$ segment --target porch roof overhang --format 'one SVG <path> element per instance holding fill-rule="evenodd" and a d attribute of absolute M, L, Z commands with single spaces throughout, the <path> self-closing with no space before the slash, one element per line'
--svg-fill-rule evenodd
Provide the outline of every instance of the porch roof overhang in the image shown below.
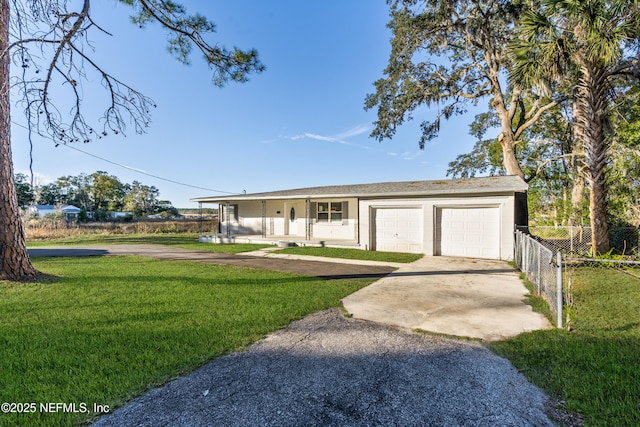
<path fill-rule="evenodd" d="M 392 182 L 314 187 L 259 193 L 203 197 L 189 199 L 194 202 L 207 203 L 225 203 L 239 201 L 253 201 L 303 199 L 343 198 L 375 199 L 379 198 L 424 197 L 443 195 L 468 195 L 526 192 L 528 185 L 520 178 L 516 176 L 496 176 L 490 177 L 443 180 Z"/>

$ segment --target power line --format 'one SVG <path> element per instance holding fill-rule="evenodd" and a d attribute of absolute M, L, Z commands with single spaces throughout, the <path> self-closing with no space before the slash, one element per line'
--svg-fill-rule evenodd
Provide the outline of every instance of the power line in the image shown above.
<path fill-rule="evenodd" d="M 123 168 L 144 175 L 161 180 L 175 184 L 187 187 L 209 191 L 233 195 L 234 194 L 240 194 L 238 193 L 212 189 L 193 185 L 184 183 L 152 174 L 143 171 L 96 155 L 85 151 L 67 144 L 58 144 L 70 149 L 77 151 L 88 156 L 93 157 L 100 160 Z M 28 128 L 21 124 L 12 121 L 11 123 L 15 125 L 23 128 L 29 130 Z"/>

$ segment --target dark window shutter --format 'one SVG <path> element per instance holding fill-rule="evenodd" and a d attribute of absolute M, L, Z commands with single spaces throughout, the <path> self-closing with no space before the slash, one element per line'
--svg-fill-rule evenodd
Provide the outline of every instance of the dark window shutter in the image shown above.
<path fill-rule="evenodd" d="M 348 201 L 343 201 L 342 204 L 342 224 L 344 225 L 348 225 L 348 205 L 349 205 Z"/>
<path fill-rule="evenodd" d="M 317 222 L 317 202 L 311 202 L 310 205 L 310 209 L 309 216 L 313 224 Z"/>

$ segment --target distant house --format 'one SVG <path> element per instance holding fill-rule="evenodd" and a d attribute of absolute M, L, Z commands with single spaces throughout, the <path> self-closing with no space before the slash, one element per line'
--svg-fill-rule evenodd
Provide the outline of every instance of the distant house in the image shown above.
<path fill-rule="evenodd" d="M 64 205 L 60 206 L 50 205 L 33 205 L 28 208 L 28 210 L 31 214 L 39 218 L 44 218 L 48 216 L 54 216 L 59 215 L 63 216 L 65 220 L 70 221 L 74 221 L 78 219 L 78 215 L 81 211 L 81 209 L 75 206 L 71 205 Z"/>
<path fill-rule="evenodd" d="M 120 219 L 133 218 L 133 212 L 127 211 L 110 211 L 109 214 L 109 218 L 112 219 Z"/>
<path fill-rule="evenodd" d="M 498 259 L 513 259 L 513 225 L 526 225 L 526 198 L 527 184 L 517 176 L 493 177 L 429 181 L 395 182 L 317 187 L 261 193 L 197 198 L 191 200 L 202 203 L 217 203 L 221 209 L 221 235 L 211 236 L 212 241 L 287 241 L 302 245 L 312 244 L 347 245 L 367 250 L 422 253 L 426 255 L 435 255 Z"/>

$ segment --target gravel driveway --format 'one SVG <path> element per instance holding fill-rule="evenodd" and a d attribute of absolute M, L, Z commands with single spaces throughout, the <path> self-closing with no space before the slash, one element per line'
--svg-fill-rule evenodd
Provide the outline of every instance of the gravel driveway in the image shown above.
<path fill-rule="evenodd" d="M 189 375 L 149 392 L 96 422 L 95 427 L 121 426 L 364 426 L 553 426 L 545 413 L 546 396 L 533 386 L 504 359 L 496 356 L 476 342 L 449 339 L 420 334 L 371 322 L 343 317 L 337 308 L 311 315 L 251 346 L 247 351 L 217 358 Z"/>

